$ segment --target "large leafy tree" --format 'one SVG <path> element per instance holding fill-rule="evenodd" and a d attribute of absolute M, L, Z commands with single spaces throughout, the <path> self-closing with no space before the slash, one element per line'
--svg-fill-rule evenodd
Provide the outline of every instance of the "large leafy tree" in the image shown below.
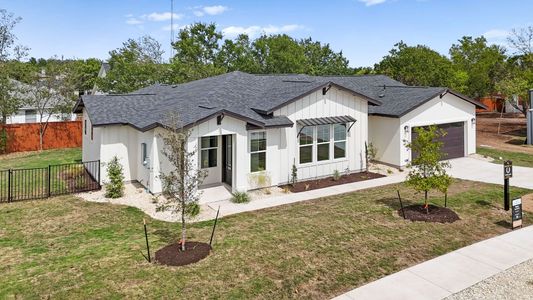
<path fill-rule="evenodd" d="M 452 65 L 449 59 L 428 47 L 423 45 L 409 46 L 402 41 L 395 45 L 383 59 L 375 65 L 375 72 L 387 75 L 399 81 L 409 85 L 430 86 L 450 86 L 455 75 L 452 69 Z"/>
<path fill-rule="evenodd" d="M 245 34 L 241 34 L 235 40 L 225 39 L 223 44 L 217 57 L 217 65 L 229 72 L 234 71 L 239 71 L 251 73 L 261 73 L 260 65 L 254 52 L 249 36 Z"/>
<path fill-rule="evenodd" d="M 314 41 L 309 37 L 298 42 L 303 49 L 305 58 L 305 73 L 311 75 L 344 75 L 353 73 L 353 70 L 348 66 L 349 62 L 347 58 L 343 56 L 343 52 L 335 52 L 331 49 L 329 44 L 323 44 L 318 41 Z"/>
<path fill-rule="evenodd" d="M 104 92 L 123 93 L 134 91 L 154 83 L 165 81 L 165 68 L 162 63 L 163 59 L 162 56 L 164 52 L 160 43 L 150 36 L 144 36 L 136 40 L 132 39 L 127 40 L 122 47 L 111 51 L 109 60 L 110 70 L 104 78 L 98 78 L 96 81 L 99 88 Z"/>
<path fill-rule="evenodd" d="M 456 72 L 466 75 L 466 79 L 463 92 L 469 96 L 477 98 L 489 95 L 496 92 L 495 85 L 505 73 L 505 62 L 506 58 L 505 49 L 497 45 L 488 45 L 487 40 L 483 37 L 474 38 L 466 36 L 459 40 L 457 44 L 451 45 L 450 54 Z"/>
<path fill-rule="evenodd" d="M 208 77 L 219 74 L 224 73 L 225 69 L 217 64 L 217 59 L 220 49 L 219 45 L 222 41 L 222 33 L 217 30 L 215 24 L 195 23 L 179 31 L 178 36 L 173 45 L 175 54 L 171 61 L 172 73 L 172 80 L 175 82 L 183 82 L 195 80 Z"/>
<path fill-rule="evenodd" d="M 253 44 L 254 52 L 260 66 L 261 73 L 304 73 L 306 70 L 306 58 L 304 49 L 296 40 L 285 34 L 281 34 L 279 35 L 263 35 L 254 41 Z"/>

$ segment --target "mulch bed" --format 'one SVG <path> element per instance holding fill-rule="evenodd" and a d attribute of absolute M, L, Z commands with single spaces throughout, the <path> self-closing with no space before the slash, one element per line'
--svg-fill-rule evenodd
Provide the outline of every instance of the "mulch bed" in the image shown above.
<path fill-rule="evenodd" d="M 283 188 L 287 187 L 291 192 L 295 193 L 328 187 L 343 184 L 362 181 L 378 178 L 385 177 L 385 176 L 380 174 L 369 172 L 362 172 L 358 173 L 354 173 L 346 175 L 342 175 L 339 179 L 335 181 L 333 177 L 329 177 L 321 179 L 304 181 L 298 182 L 293 185 L 287 185 L 281 187 Z"/>
<path fill-rule="evenodd" d="M 208 243 L 196 242 L 193 241 L 189 242 L 185 242 L 186 250 L 181 252 L 181 245 L 177 243 L 170 244 L 155 252 L 155 261 L 160 264 L 172 266 L 182 266 L 190 264 L 195 263 L 203 259 L 209 255 L 211 248 Z"/>
<path fill-rule="evenodd" d="M 426 212 L 424 205 L 417 204 L 404 207 L 405 217 L 407 219 L 414 221 L 437 222 L 442 223 L 452 223 L 460 219 L 458 215 L 455 212 L 448 208 L 433 205 L 429 205 L 429 213 Z M 401 208 L 400 210 L 399 208 L 398 213 L 400 217 L 403 217 Z"/>

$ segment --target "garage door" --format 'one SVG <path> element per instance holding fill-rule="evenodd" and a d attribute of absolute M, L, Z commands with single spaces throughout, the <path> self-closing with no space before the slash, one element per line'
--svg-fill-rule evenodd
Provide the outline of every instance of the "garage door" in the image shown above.
<path fill-rule="evenodd" d="M 446 155 L 445 159 L 450 159 L 454 158 L 463 157 L 465 153 L 464 136 L 464 122 L 458 122 L 454 123 L 441 124 L 437 126 L 448 133 L 443 137 L 437 139 L 443 143 L 442 150 Z M 417 138 L 417 135 L 414 129 L 417 127 L 413 127 L 411 136 L 413 140 Z M 413 152 L 413 158 L 416 157 L 417 153 Z"/>

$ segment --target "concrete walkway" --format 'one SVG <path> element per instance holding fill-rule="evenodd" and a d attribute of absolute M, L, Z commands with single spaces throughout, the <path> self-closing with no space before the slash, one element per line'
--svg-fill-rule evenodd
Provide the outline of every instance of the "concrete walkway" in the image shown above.
<path fill-rule="evenodd" d="M 533 226 L 529 226 L 457 250 L 398 272 L 353 290 L 335 298 L 339 300 L 350 299 L 371 299 L 375 300 L 396 299 L 407 299 L 411 300 L 422 299 L 442 299 L 467 288 L 503 271 L 533 258 Z"/>
<path fill-rule="evenodd" d="M 365 181 L 351 183 L 303 192 L 289 194 L 262 199 L 240 204 L 231 202 L 230 200 L 225 200 L 208 203 L 201 206 L 204 211 L 200 217 L 195 219 L 195 221 L 201 221 L 213 219 L 216 215 L 216 212 L 220 206 L 220 213 L 219 217 L 231 215 L 244 212 L 251 211 L 309 200 L 366 189 L 385 185 L 398 183 L 405 180 L 406 172 L 402 172 L 394 175 Z M 211 212 L 206 212 L 206 210 L 211 210 Z"/>
<path fill-rule="evenodd" d="M 469 157 L 464 158 L 461 158 L 450 160 L 451 166 L 452 166 L 448 173 L 453 177 L 463 179 L 503 185 L 503 164 L 497 164 Z M 510 180 L 510 185 L 524 188 L 533 189 L 533 168 L 521 167 L 513 166 L 513 176 Z"/>

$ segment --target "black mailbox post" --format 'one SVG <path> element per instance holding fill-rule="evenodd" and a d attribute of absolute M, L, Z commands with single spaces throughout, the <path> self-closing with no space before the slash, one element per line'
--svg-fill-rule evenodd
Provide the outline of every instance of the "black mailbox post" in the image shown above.
<path fill-rule="evenodd" d="M 512 163 L 512 161 L 508 160 L 504 162 L 504 208 L 507 212 L 510 208 L 509 189 L 509 178 L 511 178 L 513 174 Z"/>

